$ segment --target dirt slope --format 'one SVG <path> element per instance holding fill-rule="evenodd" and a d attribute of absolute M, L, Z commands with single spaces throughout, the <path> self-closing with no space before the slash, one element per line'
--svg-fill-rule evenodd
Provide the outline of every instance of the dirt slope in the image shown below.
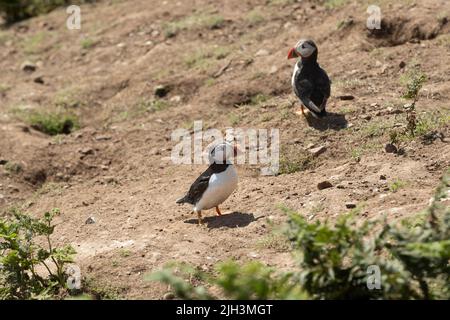
<path fill-rule="evenodd" d="M 347 211 L 346 203 L 359 204 L 357 212 L 362 220 L 386 215 L 390 220 L 411 216 L 426 206 L 439 179 L 450 163 L 450 146 L 448 138 L 425 141 L 419 137 L 402 142 L 403 155 L 385 153 L 384 147 L 392 130 L 406 125 L 401 80 L 417 64 L 428 77 L 417 105 L 418 117 L 423 119 L 425 131 L 449 137 L 450 93 L 450 7 L 445 0 L 407 1 L 378 1 L 384 18 L 381 32 L 369 33 L 365 27 L 367 3 L 363 1 L 328 1 L 332 6 L 316 1 L 229 1 L 220 6 L 213 1 L 103 1 L 82 7 L 82 30 L 70 31 L 65 28 L 66 13 L 62 9 L 0 30 L 0 159 L 19 164 L 22 170 L 12 170 L 0 165 L 0 210 L 19 205 L 36 216 L 56 206 L 62 210 L 55 237 L 58 244 L 71 243 L 77 251 L 77 260 L 85 276 L 120 289 L 122 297 L 159 299 L 168 290 L 164 286 L 143 281 L 143 275 L 172 260 L 185 261 L 209 270 L 217 261 L 259 259 L 270 265 L 287 268 L 294 264 L 284 243 L 272 234 L 272 223 L 276 226 L 286 220 L 278 205 L 291 207 L 313 220 L 332 219 Z M 282 164 L 296 172 L 269 177 L 260 175 L 258 166 L 239 166 L 240 187 L 223 206 L 226 215 L 217 219 L 211 211 L 204 227 L 197 226 L 187 207 L 179 207 L 175 203 L 205 166 L 173 165 L 168 158 L 175 144 L 169 137 L 176 128 L 192 129 L 193 120 L 202 120 L 205 128 L 280 128 Z M 333 81 L 328 120 L 308 122 L 294 113 L 299 106 L 289 88 L 293 61 L 286 60 L 287 52 L 301 38 L 313 38 L 319 46 L 319 61 Z M 69 135 L 50 137 L 32 129 L 16 115 L 31 110 L 55 110 L 59 108 L 70 110 L 80 117 L 81 129 Z M 167 97 L 155 100 L 154 87 L 161 84 L 169 88 Z M 309 157 L 311 145 L 326 147 L 326 152 L 316 157 Z M 38 69 L 32 73 L 21 70 L 23 61 L 31 61 Z M 317 184 L 325 180 L 331 181 L 333 188 L 318 190 Z M 96 224 L 85 224 L 87 217 L 95 217 Z M 341 95 L 353 95 L 354 100 L 340 100 Z"/>

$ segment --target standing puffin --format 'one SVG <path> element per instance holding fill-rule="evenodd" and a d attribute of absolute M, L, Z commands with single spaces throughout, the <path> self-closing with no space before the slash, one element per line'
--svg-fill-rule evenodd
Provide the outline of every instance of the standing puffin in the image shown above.
<path fill-rule="evenodd" d="M 217 215 L 220 216 L 221 212 L 218 206 L 222 203 L 229 197 L 236 188 L 238 183 L 238 177 L 237 172 L 232 163 L 233 159 L 237 157 L 238 151 L 236 146 L 233 147 L 229 142 L 223 142 L 214 147 L 209 154 L 209 162 L 211 163 L 207 170 L 200 175 L 191 186 L 187 194 L 175 202 L 179 204 L 188 203 L 194 206 L 193 213 L 197 213 L 199 226 L 202 222 L 201 211 L 213 208 L 215 207 Z"/>
<path fill-rule="evenodd" d="M 303 105 L 309 110 L 314 117 L 321 118 L 327 115 L 325 108 L 327 100 L 330 96 L 331 86 L 330 80 L 327 74 L 319 65 L 317 61 L 318 53 L 318 49 L 315 43 L 311 40 L 300 40 L 294 48 L 290 49 L 288 55 L 288 59 L 299 57 L 301 58 L 295 65 L 292 77 L 292 86 L 295 93 L 302 103 L 301 107 L 301 111 L 304 116 Z"/>

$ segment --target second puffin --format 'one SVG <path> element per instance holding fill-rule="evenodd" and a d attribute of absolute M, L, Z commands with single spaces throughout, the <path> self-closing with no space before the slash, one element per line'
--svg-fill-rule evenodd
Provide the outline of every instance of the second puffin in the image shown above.
<path fill-rule="evenodd" d="M 292 86 L 295 93 L 302 103 L 301 110 L 302 114 L 304 115 L 303 105 L 309 110 L 314 117 L 319 118 L 326 116 L 326 111 L 325 109 L 327 101 L 330 96 L 331 86 L 330 80 L 327 74 L 319 65 L 317 61 L 318 51 L 316 44 L 311 40 L 300 40 L 294 48 L 290 49 L 288 55 L 288 59 L 299 57 L 301 58 L 295 65 L 292 77 Z"/>

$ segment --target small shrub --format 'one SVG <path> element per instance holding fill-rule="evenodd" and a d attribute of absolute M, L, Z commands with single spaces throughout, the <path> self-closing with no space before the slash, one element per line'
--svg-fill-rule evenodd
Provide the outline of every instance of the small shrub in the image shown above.
<path fill-rule="evenodd" d="M 395 193 L 396 192 L 400 189 L 406 185 L 406 183 L 400 180 L 397 180 L 392 183 L 391 183 L 389 187 L 390 191 Z"/>
<path fill-rule="evenodd" d="M 0 218 L 0 299 L 43 299 L 55 296 L 60 289 L 67 289 L 66 283 L 67 277 L 65 271 L 67 264 L 72 262 L 75 251 L 71 246 L 55 247 L 50 239 L 55 227 L 52 223 L 53 218 L 60 213 L 57 208 L 45 213 L 43 219 L 36 219 L 17 210 L 12 210 L 12 218 Z M 36 242 L 37 238 L 43 238 L 45 245 L 40 245 L 41 242 Z M 47 274 L 38 273 L 38 269 L 46 270 Z"/>
<path fill-rule="evenodd" d="M 411 71 L 410 71 L 402 78 L 402 82 L 406 85 L 406 88 L 402 96 L 403 98 L 407 99 L 411 99 L 415 101 L 417 100 L 420 90 L 427 79 L 426 75 L 416 66 L 414 66 Z"/>
<path fill-rule="evenodd" d="M 176 36 L 180 31 L 185 30 L 192 30 L 204 28 L 215 29 L 220 28 L 224 25 L 225 21 L 221 15 L 202 13 L 198 13 L 190 16 L 185 17 L 179 20 L 168 23 L 162 24 L 163 31 L 166 38 L 170 38 Z"/>
<path fill-rule="evenodd" d="M 315 166 L 316 160 L 312 155 L 306 152 L 302 151 L 298 151 L 292 152 L 286 151 L 281 154 L 280 161 L 279 174 L 290 174 L 301 171 L 304 171 Z"/>
<path fill-rule="evenodd" d="M 267 95 L 260 93 L 251 97 L 250 104 L 253 105 L 259 105 L 267 101 L 270 98 Z"/>
<path fill-rule="evenodd" d="M 16 174 L 20 173 L 23 169 L 22 165 L 18 163 L 12 162 L 7 162 L 4 167 L 6 171 L 12 173 Z"/>
<path fill-rule="evenodd" d="M 162 270 L 146 276 L 146 280 L 153 281 L 159 281 L 164 283 L 170 285 L 176 296 L 182 299 L 215 299 L 225 297 L 229 299 L 245 300 L 278 299 L 303 299 L 307 296 L 301 289 L 297 282 L 295 282 L 290 273 L 281 273 L 258 262 L 250 262 L 241 267 L 238 263 L 230 261 L 216 265 L 216 273 L 212 275 L 187 265 L 174 263 L 168 265 Z M 221 289 L 220 296 L 216 296 L 208 290 L 210 286 L 215 286 Z M 200 285 L 195 285 L 200 281 L 208 283 L 208 287 Z M 191 279 L 189 282 L 184 279 Z"/>
<path fill-rule="evenodd" d="M 90 38 L 85 38 L 81 40 L 80 44 L 83 49 L 89 49 L 95 46 L 97 43 L 96 41 Z"/>
<path fill-rule="evenodd" d="M 62 0 L 0 0 L 0 13 L 5 19 L 7 23 L 11 23 L 42 14 L 48 13 L 49 12 L 57 7 L 69 4 L 78 4 L 90 2 L 93 2 L 93 0 L 80 0 L 76 1 Z"/>
<path fill-rule="evenodd" d="M 260 10 L 256 9 L 253 9 L 247 14 L 246 19 L 251 25 L 256 25 L 260 23 L 264 22 L 265 19 Z"/>
<path fill-rule="evenodd" d="M 33 128 L 49 135 L 68 134 L 79 127 L 77 116 L 70 114 L 58 112 L 54 113 L 33 112 L 25 117 L 25 121 Z"/>

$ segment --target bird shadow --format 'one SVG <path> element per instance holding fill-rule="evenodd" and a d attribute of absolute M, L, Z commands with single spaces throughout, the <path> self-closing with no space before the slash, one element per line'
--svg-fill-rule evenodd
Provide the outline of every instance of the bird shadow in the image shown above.
<path fill-rule="evenodd" d="M 224 214 L 220 216 L 209 216 L 202 218 L 203 222 L 209 229 L 225 227 L 230 228 L 244 227 L 255 221 L 263 217 L 256 217 L 251 213 L 233 212 L 228 214 Z M 185 223 L 194 224 L 198 224 L 198 220 L 196 219 L 190 219 L 185 221 Z"/>
<path fill-rule="evenodd" d="M 327 112 L 327 114 L 325 117 L 318 119 L 308 113 L 305 117 L 306 121 L 307 121 L 308 125 L 320 131 L 324 131 L 330 129 L 335 130 L 339 130 L 347 128 L 348 123 L 346 119 L 345 120 L 345 115 L 331 112 Z"/>

